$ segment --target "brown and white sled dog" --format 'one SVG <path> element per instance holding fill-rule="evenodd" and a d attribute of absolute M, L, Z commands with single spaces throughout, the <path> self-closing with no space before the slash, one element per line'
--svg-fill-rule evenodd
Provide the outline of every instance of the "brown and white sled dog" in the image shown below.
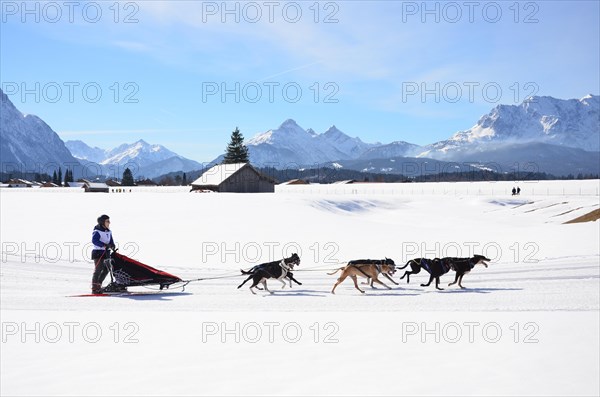
<path fill-rule="evenodd" d="M 341 270 L 341 274 L 331 291 L 334 295 L 336 287 L 344 281 L 348 277 L 352 278 L 356 289 L 363 293 L 365 292 L 358 286 L 357 277 L 363 277 L 368 279 L 366 280 L 371 280 L 371 284 L 376 283 L 380 284 L 388 289 L 392 289 L 378 279 L 378 274 L 383 274 L 387 276 L 393 275 L 395 271 L 395 265 L 392 259 L 387 258 L 384 260 L 359 260 L 351 261 L 344 267 L 342 267 L 333 272 L 327 274 L 332 275 Z"/>

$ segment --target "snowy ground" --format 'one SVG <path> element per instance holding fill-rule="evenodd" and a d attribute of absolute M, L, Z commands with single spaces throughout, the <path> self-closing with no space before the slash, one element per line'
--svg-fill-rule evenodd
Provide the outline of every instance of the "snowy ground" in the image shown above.
<path fill-rule="evenodd" d="M 519 198 L 505 194 L 513 183 L 417 184 L 362 188 L 341 187 L 328 191 L 318 190 L 257 195 L 191 194 L 178 189 L 137 191 L 121 194 L 69 194 L 58 191 L 0 191 L 2 249 L 0 303 L 2 322 L 1 395 L 295 395 L 599 395 L 600 228 L 598 222 L 562 224 L 600 207 L 597 181 L 543 182 L 526 186 Z M 186 279 L 222 277 L 190 284 L 184 291 L 173 290 L 171 295 L 99 298 L 75 298 L 67 296 L 87 292 L 93 265 L 87 260 L 92 227 L 101 212 L 111 215 L 113 233 L 122 253 Z M 478 267 L 463 279 L 466 290 L 446 286 L 454 273 L 442 277 L 445 292 L 419 286 L 428 279 L 425 271 L 391 290 L 368 290 L 363 297 L 348 280 L 330 295 L 336 277 L 325 273 L 350 259 L 391 257 L 400 265 L 413 257 L 466 256 L 480 252 L 493 260 L 489 268 Z M 240 282 L 239 269 L 297 252 L 303 260 L 295 275 L 304 285 L 281 290 L 278 281 L 269 284 L 276 293 L 252 295 L 247 288 L 235 289 Z"/>

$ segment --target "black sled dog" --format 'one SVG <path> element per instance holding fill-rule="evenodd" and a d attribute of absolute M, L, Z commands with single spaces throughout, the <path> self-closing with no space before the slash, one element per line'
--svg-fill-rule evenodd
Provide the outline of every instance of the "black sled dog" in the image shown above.
<path fill-rule="evenodd" d="M 456 258 L 450 257 L 442 259 L 449 262 L 451 267 L 456 273 L 454 282 L 448 284 L 448 286 L 452 286 L 458 282 L 458 284 L 461 289 L 466 289 L 461 284 L 463 276 L 471 271 L 476 265 L 481 264 L 487 268 L 488 266 L 489 259 L 482 255 L 475 255 L 470 258 Z"/>
<path fill-rule="evenodd" d="M 436 282 L 436 289 L 443 290 L 439 285 L 439 278 L 453 269 L 456 273 L 455 281 L 449 284 L 449 287 L 457 283 L 462 288 L 461 282 L 464 275 L 472 270 L 474 266 L 480 263 L 487 267 L 486 261 L 491 260 L 482 255 L 475 255 L 470 258 L 456 258 L 452 257 L 428 259 L 426 258 L 418 258 L 407 261 L 407 264 L 399 269 L 403 269 L 410 265 L 412 271 L 406 271 L 400 279 L 407 278 L 407 284 L 411 274 L 418 274 L 422 268 L 430 274 L 430 278 L 428 284 L 420 284 L 424 287 L 428 287 L 435 278 Z"/>
<path fill-rule="evenodd" d="M 439 258 L 430 259 L 424 258 L 416 258 L 408 261 L 405 266 L 398 268 L 403 269 L 410 265 L 411 269 L 410 271 L 405 271 L 404 275 L 400 279 L 407 278 L 407 283 L 409 283 L 410 274 L 418 274 L 422 268 L 430 274 L 430 278 L 428 284 L 421 284 L 421 286 L 425 287 L 429 286 L 434 279 L 436 280 L 436 289 L 441 290 L 444 289 L 439 287 L 439 278 L 451 269 L 450 262 Z"/>
<path fill-rule="evenodd" d="M 242 275 L 248 275 L 248 278 L 237 287 L 239 289 L 247 282 L 252 279 L 253 283 L 250 287 L 250 291 L 255 294 L 253 288 L 257 287 L 261 282 L 265 290 L 272 294 L 272 291 L 268 290 L 266 281 L 269 279 L 276 279 L 282 282 L 284 288 L 286 284 L 284 280 L 287 277 L 290 281 L 290 287 L 292 280 L 298 284 L 301 285 L 293 276 L 291 272 L 294 266 L 300 265 L 300 257 L 295 253 L 288 258 L 285 258 L 280 261 L 275 261 L 262 264 L 255 266 L 247 271 L 241 270 Z"/>

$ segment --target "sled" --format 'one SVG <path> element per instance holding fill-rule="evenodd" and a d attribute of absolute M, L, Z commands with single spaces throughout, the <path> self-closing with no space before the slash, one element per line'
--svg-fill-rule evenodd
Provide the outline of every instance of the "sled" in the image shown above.
<path fill-rule="evenodd" d="M 147 265 L 109 249 L 105 253 L 106 257 L 102 260 L 103 264 L 107 269 L 111 279 L 111 283 L 102 289 L 102 292 L 98 294 L 84 294 L 75 296 L 124 296 L 146 294 L 150 294 L 145 292 L 128 292 L 126 287 L 158 285 L 160 290 L 167 289 L 173 284 L 177 283 L 184 282 L 181 278 L 166 272 L 157 269 Z"/>

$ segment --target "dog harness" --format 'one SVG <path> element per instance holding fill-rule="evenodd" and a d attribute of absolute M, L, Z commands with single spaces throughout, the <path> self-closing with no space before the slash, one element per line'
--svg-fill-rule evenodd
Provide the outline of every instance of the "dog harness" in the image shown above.
<path fill-rule="evenodd" d="M 431 270 L 429 266 L 429 260 L 425 259 L 426 258 L 421 258 L 420 263 L 421 267 L 423 267 L 427 272 L 431 273 Z"/>
<path fill-rule="evenodd" d="M 439 262 L 441 267 L 441 275 L 448 273 L 451 268 L 450 262 L 442 259 L 438 259 Z M 425 258 L 421 258 L 420 263 L 421 267 L 431 274 L 432 274 L 432 270 L 430 266 L 431 262 L 432 262 L 436 260 L 431 261 Z"/>

